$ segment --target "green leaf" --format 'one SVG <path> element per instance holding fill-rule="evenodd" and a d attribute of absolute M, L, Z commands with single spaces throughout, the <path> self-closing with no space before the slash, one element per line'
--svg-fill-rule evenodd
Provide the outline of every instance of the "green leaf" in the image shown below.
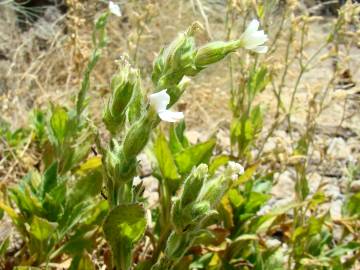
<path fill-rule="evenodd" d="M 78 204 L 87 200 L 97 195 L 101 192 L 103 177 L 102 173 L 99 167 L 94 169 L 87 171 L 87 174 L 77 178 L 75 183 L 67 196 L 67 208 L 71 208 Z"/>
<path fill-rule="evenodd" d="M 44 142 L 46 133 L 46 119 L 45 114 L 43 111 L 35 109 L 32 114 L 31 120 L 32 124 L 32 128 L 34 132 L 36 138 L 39 143 L 40 141 L 40 145 Z"/>
<path fill-rule="evenodd" d="M 14 222 L 19 219 L 19 217 L 15 210 L 13 208 L 6 205 L 0 201 L 0 208 L 8 214 L 9 216 Z"/>
<path fill-rule="evenodd" d="M 44 198 L 46 193 L 49 193 L 57 184 L 57 175 L 58 165 L 57 161 L 56 161 L 52 163 L 49 168 L 45 171 L 43 179 L 43 183 L 41 191 L 41 197 Z"/>
<path fill-rule="evenodd" d="M 356 215 L 360 215 L 360 206 L 359 208 L 360 202 L 360 192 L 350 196 L 346 201 L 343 207 L 343 211 L 345 215 L 350 216 Z"/>
<path fill-rule="evenodd" d="M 171 152 L 167 141 L 163 133 L 159 133 L 155 142 L 154 146 L 154 150 L 157 161 L 163 178 L 167 179 L 168 180 L 175 180 L 179 178 L 179 175 Z"/>
<path fill-rule="evenodd" d="M 131 124 L 137 121 L 141 116 L 145 107 L 144 104 L 144 99 L 143 92 L 139 83 L 134 89 L 133 91 L 132 98 L 131 98 L 128 110 L 128 117 L 129 121 Z"/>
<path fill-rule="evenodd" d="M 90 227 L 88 226 L 83 226 L 77 230 L 75 234 L 76 235 L 71 236 L 64 244 L 61 250 L 63 252 L 61 253 L 66 253 L 72 256 L 78 256 L 82 254 L 86 250 L 90 252 L 92 250 L 95 243 L 95 239 L 98 228 L 97 226 Z"/>
<path fill-rule="evenodd" d="M 175 157 L 175 161 L 180 173 L 182 174 L 186 174 L 190 172 L 194 166 L 196 166 L 200 164 L 201 163 L 208 163 L 208 161 L 211 155 L 216 143 L 216 139 L 211 139 L 207 141 L 190 147 L 178 153 Z"/>
<path fill-rule="evenodd" d="M 245 201 L 244 197 L 239 193 L 237 189 L 233 188 L 228 191 L 228 196 L 231 203 L 237 208 L 241 206 Z"/>
<path fill-rule="evenodd" d="M 132 262 L 132 251 L 133 247 L 142 237 L 146 228 L 145 212 L 142 206 L 138 204 L 123 204 L 112 209 L 105 221 L 103 226 L 105 237 L 110 244 L 117 269 L 130 269 Z"/>
<path fill-rule="evenodd" d="M 34 216 L 30 225 L 30 230 L 29 251 L 33 256 L 37 258 L 37 261 L 44 261 L 48 256 L 48 254 L 51 250 L 56 240 L 57 236 L 55 231 L 58 225 L 59 224 L 50 222 L 45 219 Z"/>
<path fill-rule="evenodd" d="M 18 185 L 14 187 L 9 189 L 9 194 L 11 198 L 16 204 L 20 211 L 22 215 L 28 218 L 34 215 L 42 216 L 43 214 L 42 204 L 40 198 L 39 191 L 41 194 L 41 188 L 40 184 L 41 180 L 41 176 L 35 172 L 31 172 L 24 177 Z"/>
<path fill-rule="evenodd" d="M 245 127 L 244 129 L 245 133 L 244 134 L 244 138 L 248 141 L 252 141 L 250 140 L 254 139 L 255 131 L 253 124 L 250 119 L 246 119 L 244 123 Z"/>
<path fill-rule="evenodd" d="M 229 157 L 225 155 L 220 155 L 222 156 L 217 156 L 211 159 L 209 167 L 209 174 L 212 175 L 215 173 L 218 168 L 222 166 L 227 164 L 230 159 Z"/>
<path fill-rule="evenodd" d="M 59 215 L 63 212 L 64 208 L 64 202 L 65 202 L 67 186 L 65 181 L 61 182 L 63 183 L 58 184 L 55 188 L 50 191 L 52 192 L 47 193 L 43 201 L 43 207 L 45 211 L 46 209 L 46 218 L 50 221 L 56 221 Z"/>
<path fill-rule="evenodd" d="M 260 208 L 271 196 L 269 195 L 256 192 L 251 192 L 251 193 L 247 202 L 245 205 L 245 212 L 248 213 L 256 213 Z"/>
<path fill-rule="evenodd" d="M 89 254 L 85 252 L 80 256 L 78 256 L 74 257 L 71 263 L 69 270 L 94 270 L 96 269 Z"/>
<path fill-rule="evenodd" d="M 184 148 L 183 144 L 182 144 L 181 140 L 178 136 L 176 130 L 175 125 L 171 125 L 169 133 L 170 134 L 169 143 L 170 148 L 172 153 L 175 154 L 183 150 Z"/>
<path fill-rule="evenodd" d="M 307 180 L 306 175 L 300 175 L 298 181 L 296 181 L 295 188 L 296 192 L 301 196 L 301 200 L 305 200 L 310 191 Z"/>
<path fill-rule="evenodd" d="M 65 109 L 59 106 L 58 106 L 53 109 L 52 115 L 50 121 L 51 130 L 57 141 L 60 145 L 64 142 L 66 136 L 68 123 L 69 117 Z"/>
<path fill-rule="evenodd" d="M 236 144 L 237 140 L 237 139 L 241 134 L 242 123 L 241 123 L 240 119 L 236 118 L 232 120 L 230 128 L 230 135 L 231 145 L 232 145 Z"/>
<path fill-rule="evenodd" d="M 250 115 L 250 117 L 254 131 L 254 135 L 258 134 L 261 130 L 263 125 L 263 115 L 260 104 L 259 106 L 258 104 L 251 112 Z"/>
<path fill-rule="evenodd" d="M 186 126 L 185 121 L 180 121 L 176 126 L 174 125 L 173 124 L 170 130 L 170 144 L 173 137 L 176 136 L 176 138 L 183 148 L 187 148 L 191 145 L 190 144 L 186 136 L 185 137 L 185 132 Z M 173 136 L 172 134 L 173 132 Z"/>
<path fill-rule="evenodd" d="M 251 73 L 250 76 L 248 83 L 248 93 L 251 101 L 253 99 L 257 93 L 262 92 L 265 88 L 267 84 L 269 81 L 269 79 L 267 75 L 267 68 L 265 67 L 261 67 L 261 68 Z"/>
<path fill-rule="evenodd" d="M 58 224 L 50 222 L 44 219 L 34 216 L 34 217 L 30 226 L 30 234 L 36 239 L 40 241 L 45 241 L 52 236 Z"/>
<path fill-rule="evenodd" d="M 341 245 L 338 246 L 326 252 L 325 253 L 324 255 L 328 257 L 339 257 L 345 255 L 346 253 L 358 250 L 360 250 L 360 243 L 358 242 L 349 242 L 349 243 Z"/>
<path fill-rule="evenodd" d="M 9 246 L 10 242 L 10 238 L 9 236 L 5 238 L 6 239 L 2 241 L 0 245 L 0 256 L 3 256 L 6 252 Z"/>
<path fill-rule="evenodd" d="M 192 269 L 205 269 L 206 267 L 209 263 L 213 255 L 213 253 L 206 253 L 196 260 L 191 263 L 189 268 Z"/>

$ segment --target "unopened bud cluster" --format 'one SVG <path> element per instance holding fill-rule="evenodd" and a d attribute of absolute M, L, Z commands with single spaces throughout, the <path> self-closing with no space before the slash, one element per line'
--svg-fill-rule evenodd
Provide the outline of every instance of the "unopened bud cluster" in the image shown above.
<path fill-rule="evenodd" d="M 111 96 L 103 114 L 103 120 L 107 128 L 111 133 L 116 134 L 124 125 L 126 118 L 126 114 L 131 98 L 137 94 L 140 90 L 140 76 L 138 71 L 130 66 L 126 61 L 120 68 L 117 74 L 113 76 L 110 87 L 111 87 Z"/>
<path fill-rule="evenodd" d="M 218 41 L 212 42 L 198 48 L 196 48 L 195 41 L 193 36 L 196 29 L 200 28 L 199 23 L 195 23 L 186 31 L 178 36 L 166 49 L 162 50 L 160 54 L 155 61 L 153 71 L 152 78 L 157 90 L 166 89 L 170 90 L 178 85 L 184 76 L 194 76 L 209 65 L 217 62 L 221 60 L 230 53 L 235 51 L 240 48 L 244 48 L 259 53 L 266 53 L 267 47 L 262 45 L 267 41 L 267 36 L 263 31 L 259 31 L 259 21 L 253 20 L 239 39 L 231 41 Z M 177 91 L 171 91 L 171 100 L 175 99 L 172 95 L 176 95 Z"/>
<path fill-rule="evenodd" d="M 207 165 L 203 164 L 194 169 L 184 182 L 182 191 L 173 204 L 171 215 L 173 225 L 175 230 L 170 236 L 167 243 L 166 254 L 169 258 L 176 259 L 184 255 L 184 254 L 200 234 L 207 233 L 206 227 L 210 225 L 213 218 L 218 214 L 216 209 L 222 198 L 232 185 L 234 178 L 243 173 L 242 166 L 234 162 L 230 162 L 223 173 L 208 180 L 208 169 Z"/>
<path fill-rule="evenodd" d="M 209 65 L 219 61 L 239 48 L 244 48 L 258 52 L 266 52 L 265 47 L 261 45 L 266 41 L 267 37 L 263 31 L 258 31 L 259 23 L 254 20 L 238 40 L 225 42 L 213 42 L 196 49 L 194 34 L 200 25 L 196 22 L 186 31 L 178 36 L 170 45 L 161 51 L 154 64 L 152 76 L 152 80 L 155 86 L 155 91 L 146 99 L 142 94 L 140 74 L 138 70 L 134 69 L 124 60 L 119 71 L 113 78 L 111 82 L 111 96 L 103 115 L 103 120 L 114 141 L 118 140 L 117 136 L 122 135 L 120 141 L 111 144 L 106 151 L 104 159 L 108 182 L 115 193 L 118 185 L 130 185 L 133 178 L 136 174 L 137 156 L 145 147 L 152 131 L 160 121 L 175 122 L 181 120 L 184 116 L 182 112 L 174 112 L 169 109 L 180 97 L 183 93 L 188 80 L 186 76 L 194 76 Z M 209 216 L 214 215 L 214 208 L 228 187 L 228 180 L 235 177 L 231 175 L 223 175 L 218 178 L 207 181 L 205 165 L 201 165 L 191 174 L 185 183 L 183 194 L 175 203 L 173 210 L 173 221 L 178 233 L 190 227 L 194 227 L 196 222 L 203 222 Z"/>

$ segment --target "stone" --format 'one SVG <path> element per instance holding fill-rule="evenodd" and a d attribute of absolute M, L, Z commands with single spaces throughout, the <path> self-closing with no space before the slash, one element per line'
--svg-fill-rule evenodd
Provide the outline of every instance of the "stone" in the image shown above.
<path fill-rule="evenodd" d="M 335 138 L 333 138 L 328 141 L 327 150 L 326 152 L 328 156 L 332 159 L 345 160 L 350 160 L 352 159 L 351 152 L 347 144 L 343 138 L 337 137 Z"/>
<path fill-rule="evenodd" d="M 185 131 L 185 134 L 187 138 L 191 144 L 195 144 L 200 142 L 203 135 L 199 132 L 194 130 L 188 130 L 190 131 Z"/>
<path fill-rule="evenodd" d="M 317 189 L 318 189 L 321 182 L 322 178 L 320 174 L 316 172 L 312 172 L 314 173 L 309 173 L 307 176 L 309 188 L 311 193 L 315 193 Z"/>
<path fill-rule="evenodd" d="M 150 163 L 149 159 L 145 153 L 140 153 L 142 154 L 138 155 L 138 161 L 140 166 L 140 170 L 142 175 L 150 175 L 152 171 L 151 162 Z"/>
<path fill-rule="evenodd" d="M 341 212 L 342 208 L 343 201 L 340 199 L 336 200 L 331 202 L 330 211 L 330 215 L 332 219 L 340 219 L 342 216 Z"/>
<path fill-rule="evenodd" d="M 350 191 L 355 193 L 360 192 L 360 180 L 354 180 L 356 181 L 352 181 L 350 185 Z"/>
<path fill-rule="evenodd" d="M 276 183 L 272 188 L 272 192 L 271 190 L 272 195 L 276 198 L 293 198 L 294 196 L 295 180 L 295 176 L 293 171 L 287 170 L 273 178 L 277 179 Z"/>
<path fill-rule="evenodd" d="M 266 154 L 271 153 L 275 150 L 277 146 L 273 138 L 270 138 L 265 144 L 263 149 L 263 153 Z"/>
<path fill-rule="evenodd" d="M 147 199 L 149 204 L 149 208 L 154 208 L 157 204 L 159 201 L 159 196 L 158 192 L 159 184 L 157 179 L 151 176 L 150 177 L 146 177 L 142 179 L 144 188 L 145 188 L 144 192 L 143 197 Z"/>

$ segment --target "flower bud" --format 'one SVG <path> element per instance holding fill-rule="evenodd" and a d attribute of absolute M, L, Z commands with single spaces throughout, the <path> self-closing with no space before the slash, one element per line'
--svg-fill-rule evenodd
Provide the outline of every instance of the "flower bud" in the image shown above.
<path fill-rule="evenodd" d="M 209 65 L 217 62 L 221 60 L 227 55 L 232 52 L 241 47 L 241 43 L 237 40 L 235 41 L 224 42 L 220 41 L 212 42 L 201 47 L 197 50 L 195 57 L 195 65 L 198 70 L 204 69 L 205 67 Z"/>
<path fill-rule="evenodd" d="M 122 68 L 121 71 L 112 78 L 111 85 L 112 94 L 103 115 L 103 120 L 107 128 L 111 133 L 115 134 L 123 125 L 126 119 L 126 110 L 130 100 L 133 94 L 134 90 L 138 90 L 140 86 L 140 79 L 139 72 L 135 69 L 131 68 L 129 64 L 125 63 Z"/>
<path fill-rule="evenodd" d="M 153 114 L 151 109 L 151 111 L 145 114 L 138 120 L 132 125 L 127 133 L 123 143 L 123 151 L 126 158 L 136 157 L 146 145 L 148 141 L 154 120 Z"/>
<path fill-rule="evenodd" d="M 141 116 L 145 111 L 144 97 L 143 94 L 140 84 L 138 84 L 138 85 L 134 87 L 133 94 L 129 104 L 128 105 L 128 119 L 130 124 L 132 124 L 141 117 Z"/>
<path fill-rule="evenodd" d="M 193 169 L 192 173 L 188 176 L 184 183 L 184 186 L 183 191 L 180 198 L 181 202 L 181 206 L 184 207 L 193 201 L 195 201 L 203 185 L 204 179 L 206 178 L 208 170 L 208 166 L 205 164 L 200 164 L 197 168 Z"/>
<path fill-rule="evenodd" d="M 126 182 L 132 180 L 133 178 L 136 174 L 136 167 L 137 165 L 136 158 L 126 159 L 122 150 L 118 150 L 108 150 L 106 153 L 106 170 L 109 177 L 111 179 L 115 182 L 118 181 L 124 181 Z"/>
<path fill-rule="evenodd" d="M 166 246 L 165 252 L 166 256 L 172 259 L 177 259 L 182 257 L 187 250 L 188 248 L 189 241 L 186 233 L 184 234 L 180 233 L 172 232 L 169 237 Z"/>
<path fill-rule="evenodd" d="M 171 211 L 171 215 L 172 223 L 174 226 L 176 231 L 178 232 L 182 232 L 183 228 L 184 228 L 183 221 L 182 211 L 181 204 L 179 199 L 176 199 L 173 204 Z"/>
<path fill-rule="evenodd" d="M 222 175 L 218 177 L 204 183 L 201 191 L 198 198 L 199 201 L 207 201 L 210 203 L 211 207 L 212 208 L 216 207 L 228 189 L 230 185 L 230 180 Z"/>
<path fill-rule="evenodd" d="M 154 63 L 152 78 L 157 90 L 173 87 L 179 83 L 185 74 L 188 69 L 187 73 L 194 69 L 193 65 L 195 49 L 195 41 L 193 37 L 196 28 L 193 24 L 186 32 L 180 34 L 169 46 L 162 50 L 162 51 Z"/>
<path fill-rule="evenodd" d="M 164 48 L 163 48 L 158 56 L 155 60 L 153 65 L 153 69 L 151 77 L 152 81 L 155 85 L 157 85 L 160 78 L 163 75 L 164 71 L 164 60 L 163 56 L 164 52 Z"/>
<path fill-rule="evenodd" d="M 181 219 L 181 226 L 178 226 L 178 230 L 177 231 L 181 232 L 190 231 L 195 227 L 198 225 L 198 224 L 206 214 L 207 212 L 211 210 L 209 202 L 205 201 L 195 201 L 190 203 L 184 207 L 181 207 L 180 211 L 181 215 L 179 216 Z M 175 221 L 174 222 L 178 224 L 180 223 L 176 221 Z M 173 219 L 177 218 L 173 216 Z"/>

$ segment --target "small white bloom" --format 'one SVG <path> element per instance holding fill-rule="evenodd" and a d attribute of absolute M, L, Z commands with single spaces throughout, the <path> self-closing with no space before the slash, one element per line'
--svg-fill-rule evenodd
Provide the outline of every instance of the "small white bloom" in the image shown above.
<path fill-rule="evenodd" d="M 231 179 L 234 181 L 238 179 L 239 175 L 242 175 L 244 172 L 244 168 L 241 164 L 231 161 L 229 161 L 228 164 L 228 171 L 231 176 Z"/>
<path fill-rule="evenodd" d="M 118 4 L 116 4 L 112 1 L 109 1 L 109 8 L 110 12 L 119 17 L 123 16 L 122 15 L 121 10 Z"/>
<path fill-rule="evenodd" d="M 265 241 L 267 247 L 271 249 L 274 249 L 279 247 L 283 244 L 277 239 L 268 239 L 267 241 L 266 239 L 266 243 Z"/>
<path fill-rule="evenodd" d="M 184 116 L 182 112 L 173 112 L 169 110 L 167 110 L 167 105 L 168 105 L 170 101 L 170 97 L 167 93 L 165 88 L 165 90 L 160 91 L 150 95 L 149 97 L 150 103 L 151 106 L 155 109 L 159 116 L 163 121 L 172 122 L 176 122 L 184 118 Z"/>
<path fill-rule="evenodd" d="M 260 24 L 258 20 L 253 19 L 250 23 L 245 31 L 241 36 L 241 40 L 245 49 L 251 50 L 258 53 L 266 53 L 268 49 L 268 47 L 263 45 L 268 39 L 267 35 L 265 34 L 263 30 L 258 30 Z"/>
<path fill-rule="evenodd" d="M 133 179 L 133 186 L 135 186 L 139 185 L 142 181 L 140 177 L 139 176 L 135 176 Z"/>

